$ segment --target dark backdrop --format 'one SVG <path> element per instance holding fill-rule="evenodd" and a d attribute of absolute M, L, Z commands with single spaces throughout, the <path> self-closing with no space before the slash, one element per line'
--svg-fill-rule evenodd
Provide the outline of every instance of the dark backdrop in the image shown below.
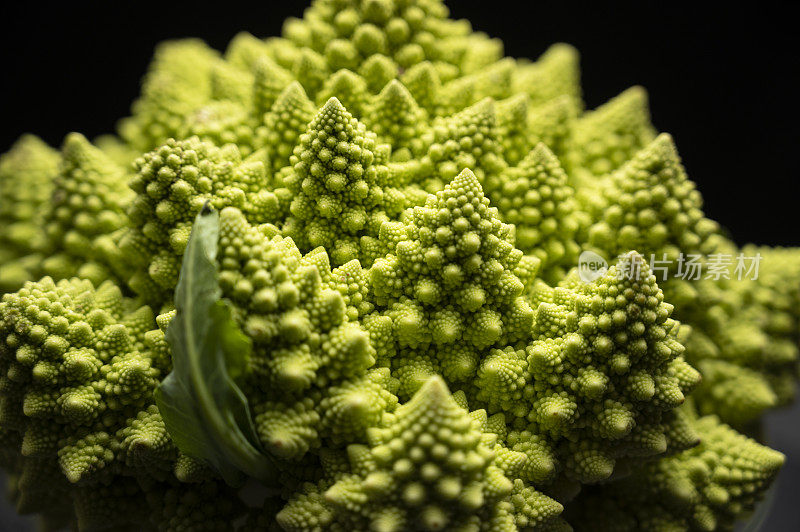
<path fill-rule="evenodd" d="M 507 55 L 537 57 L 551 42 L 570 42 L 581 51 L 585 102 L 591 109 L 633 84 L 645 85 L 650 93 L 653 121 L 659 130 L 673 133 L 689 173 L 705 196 L 707 214 L 729 228 L 737 241 L 800 246 L 797 221 L 797 168 L 798 136 L 797 83 L 789 81 L 798 75 L 798 47 L 794 44 L 795 20 L 787 5 L 758 3 L 699 10 L 696 3 L 547 2 L 526 0 L 498 0 L 475 2 L 450 0 L 453 16 L 469 18 L 475 28 L 505 40 Z M 263 37 L 278 34 L 284 17 L 301 14 L 307 2 L 270 0 L 246 3 L 227 0 L 212 6 L 174 2 L 127 2 L 122 5 L 89 5 L 73 1 L 48 6 L 38 2 L 14 3 L 0 8 L 0 151 L 5 151 L 19 134 L 30 131 L 57 145 L 68 131 L 78 130 L 90 137 L 112 131 L 116 120 L 127 114 L 156 42 L 169 38 L 196 36 L 221 49 L 239 29 Z M 780 487 L 766 530 L 800 530 L 800 513 L 794 500 L 800 488 L 798 409 L 772 416 L 768 425 L 768 440 L 791 457 L 782 475 Z M 17 528 L 4 510 L 0 514 L 0 530 Z"/>

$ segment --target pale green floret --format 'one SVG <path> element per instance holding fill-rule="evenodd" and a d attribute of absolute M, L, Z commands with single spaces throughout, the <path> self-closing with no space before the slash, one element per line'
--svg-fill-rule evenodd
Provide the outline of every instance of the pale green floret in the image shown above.
<path fill-rule="evenodd" d="M 35 213 L 27 213 L 21 197 L 17 198 L 13 190 L 6 191 L 10 203 L 19 203 L 19 215 L 28 218 L 27 222 L 7 220 L 7 238 L 12 240 L 25 239 L 26 243 L 19 242 L 23 249 L 9 240 L 8 260 L 0 269 L 0 283 L 5 282 L 9 288 L 20 288 L 12 283 L 14 276 L 27 271 L 25 280 L 49 276 L 56 280 L 77 276 L 98 284 L 106 280 L 118 280 L 126 277 L 127 267 L 117 245 L 127 223 L 125 208 L 133 196 L 125 185 L 128 178 L 124 169 L 78 133 L 71 133 L 65 139 L 57 165 L 46 174 L 37 175 L 34 168 L 24 169 L 25 153 L 37 149 L 34 140 L 23 140 L 18 149 L 22 150 L 15 158 L 7 159 L 7 172 L 11 173 L 13 164 L 21 166 L 13 178 L 28 181 L 33 190 L 37 190 L 38 180 L 46 182 L 48 201 L 40 205 Z M 39 234 L 40 238 L 22 234 L 24 227 Z M 14 260 L 11 254 L 15 248 L 21 253 L 29 253 Z M 40 156 L 40 164 L 47 164 L 47 158 Z"/>
<path fill-rule="evenodd" d="M 259 144 L 263 144 L 270 161 L 273 170 L 278 170 L 290 163 L 290 157 L 301 135 L 305 130 L 317 111 L 316 107 L 309 99 L 302 85 L 295 81 L 287 85 L 278 93 L 274 102 L 269 109 L 263 116 L 263 138 L 259 139 Z"/>
<path fill-rule="evenodd" d="M 0 364 L 3 370 L 0 422 L 4 431 L 19 434 L 17 450 L 24 457 L 22 473 L 33 467 L 48 467 L 54 492 L 68 491 L 67 482 L 93 486 L 118 476 L 151 475 L 159 479 L 168 475 L 177 454 L 153 401 L 153 392 L 159 380 L 170 368 L 158 364 L 144 348 L 143 332 L 155 326 L 152 312 L 146 306 L 135 310 L 110 281 L 95 289 L 89 281 L 73 279 L 55 283 L 48 277 L 37 283 L 28 283 L 16 293 L 5 295 L 0 305 L 0 332 L 4 339 L 0 352 Z M 80 496 L 76 496 L 74 510 L 80 523 L 94 518 Z M 38 486 L 21 484 L 21 498 L 34 497 Z M 134 481 L 134 495 L 140 497 L 142 493 Z M 28 505 L 20 499 L 21 508 Z M 66 494 L 67 508 L 71 505 Z"/>
<path fill-rule="evenodd" d="M 135 272 L 128 280 L 129 286 L 138 294 L 153 303 L 162 303 L 169 300 L 177 282 L 182 256 L 188 241 L 194 218 L 207 201 L 217 208 L 232 206 L 239 208 L 256 224 L 275 221 L 280 211 L 279 193 L 264 188 L 267 180 L 264 160 L 256 154 L 243 160 L 237 148 L 231 144 L 221 149 L 192 137 L 182 141 L 171 140 L 156 150 L 148 153 L 135 161 L 137 173 L 129 185 L 137 194 L 127 207 L 131 226 L 121 239 L 120 246 L 127 261 L 135 267 Z"/>
<path fill-rule="evenodd" d="M 192 39 L 178 41 L 172 41 L 161 44 L 157 49 L 149 71 L 143 82 L 141 95 L 133 106 L 133 116 L 123 120 L 119 125 L 120 136 L 140 152 L 151 150 L 177 134 L 183 125 L 185 118 L 211 99 L 211 74 L 213 66 L 218 61 L 218 54 L 201 41 Z"/>
<path fill-rule="evenodd" d="M 410 157 L 408 150 L 422 133 L 422 128 L 427 119 L 425 111 L 421 109 L 414 98 L 405 86 L 399 80 L 391 80 L 373 100 L 364 115 L 363 120 L 367 127 L 376 133 L 380 141 L 390 144 L 395 151 L 404 150 L 403 156 Z"/>
<path fill-rule="evenodd" d="M 630 476 L 601 490 L 590 488 L 578 498 L 568 512 L 571 524 L 578 530 L 624 531 L 645 530 L 696 530 L 701 531 L 732 530 L 735 520 L 748 516 L 776 475 L 785 460 L 784 454 L 761 445 L 723 424 L 715 416 L 707 416 L 696 421 L 694 425 L 701 437 L 701 444 L 695 448 L 645 466 Z"/>
<path fill-rule="evenodd" d="M 697 391 L 697 405 L 701 413 L 716 414 L 724 421 L 736 427 L 742 426 L 760 417 L 766 410 L 790 402 L 795 393 L 798 356 L 797 280 L 799 262 L 795 250 L 777 248 L 773 249 L 748 246 L 740 250 L 723 248 L 723 252 L 748 257 L 745 267 L 750 267 L 755 259 L 759 261 L 758 279 L 752 279 L 754 273 L 742 274 L 744 280 L 739 280 L 735 262 L 726 269 L 726 277 L 718 280 L 709 279 L 689 286 L 693 291 L 684 290 L 680 295 L 694 297 L 683 308 L 695 325 L 688 338 L 687 351 L 707 378 Z"/>
<path fill-rule="evenodd" d="M 151 462 L 162 462 L 167 471 L 175 451 L 155 410 L 148 411 L 151 421 L 144 423 L 135 421 L 153 402 L 152 393 L 159 380 L 170 368 L 158 366 L 144 348 L 143 333 L 154 325 L 152 312 L 146 307 L 132 311 L 115 286 L 107 281 L 95 291 L 90 282 L 73 279 L 55 283 L 48 277 L 37 283 L 28 283 L 17 293 L 4 296 L 0 309 L 2 333 L 6 339 L 2 349 L 2 363 L 7 374 L 3 386 L 6 391 L 2 405 L 3 427 L 22 433 L 21 451 L 23 455 L 56 458 L 67 478 L 71 483 L 103 474 L 106 467 L 132 467 L 131 472 L 157 466 Z"/>
<path fill-rule="evenodd" d="M 550 280 L 562 278 L 567 270 L 576 264 L 580 249 L 576 239 L 582 220 L 575 198 L 575 192 L 554 154 L 541 142 L 515 167 L 510 168 L 497 177 L 497 183 L 490 187 L 490 197 L 499 210 L 501 219 L 515 226 L 516 246 L 524 252 L 536 255 L 542 262 L 542 277 Z"/>
<path fill-rule="evenodd" d="M 485 99 L 452 116 L 436 118 L 414 147 L 413 152 L 419 159 L 426 182 L 426 188 L 430 193 L 439 189 L 466 168 L 472 170 L 480 181 L 489 183 L 488 179 L 503 170 L 506 165 L 501 155 L 502 149 L 498 140 L 497 119 L 494 102 L 490 99 Z"/>
<path fill-rule="evenodd" d="M 747 315 L 767 338 L 767 342 L 758 358 L 744 361 L 744 365 L 764 374 L 777 398 L 778 404 L 788 404 L 793 399 L 796 389 L 796 381 L 793 377 L 797 370 L 800 357 L 798 341 L 800 334 L 800 289 L 797 284 L 800 277 L 800 255 L 795 248 L 771 248 L 751 246 L 745 246 L 741 251 L 744 257 L 760 257 L 760 273 L 755 282 L 744 283 L 735 288 L 742 290 L 741 301 L 742 308 L 747 309 Z"/>
<path fill-rule="evenodd" d="M 696 444 L 696 437 L 680 429 L 675 408 L 684 402 L 684 396 L 700 381 L 700 374 L 683 361 L 684 346 L 674 337 L 678 323 L 671 319 L 672 306 L 663 301 L 663 295 L 643 258 L 634 252 L 625 256 L 600 279 L 571 289 L 559 287 L 551 289 L 541 284 L 532 295 L 534 307 L 533 342 L 523 349 L 495 350 L 482 361 L 477 380 L 479 400 L 488 404 L 490 412 L 502 411 L 514 428 L 540 435 L 557 444 L 556 458 L 567 475 L 582 482 L 597 482 L 610 476 L 617 462 L 627 462 Z"/>
<path fill-rule="evenodd" d="M 560 504 L 518 481 L 513 482 L 502 472 L 503 455 L 498 453 L 496 434 L 481 433 L 481 423 L 455 402 L 442 379 L 437 377 L 429 380 L 410 401 L 399 408 L 395 414 L 385 416 L 381 425 L 368 431 L 369 447 L 351 445 L 348 449 L 351 472 L 340 476 L 338 480 L 307 488 L 305 493 L 293 499 L 277 516 L 278 524 L 286 530 L 297 531 L 320 529 L 341 530 L 347 529 L 392 531 L 413 530 L 541 530 L 555 525 L 562 508 Z"/>
<path fill-rule="evenodd" d="M 681 253 L 686 255 L 714 253 L 715 239 L 711 237 L 718 231 L 718 225 L 704 216 L 702 209 L 702 199 L 693 182 L 688 179 L 670 135 L 661 134 L 644 148 L 632 154 L 632 158 L 610 177 L 609 181 L 601 190 L 601 200 L 589 212 L 596 221 L 588 230 L 589 243 L 614 257 L 631 249 L 636 249 L 647 256 L 654 255 L 658 261 L 669 261 L 674 274 Z"/>
<path fill-rule="evenodd" d="M 365 257 L 360 251 L 360 240 L 365 237 L 377 238 L 381 222 L 398 217 L 407 204 L 403 191 L 387 185 L 388 169 L 385 165 L 389 147 L 376 145 L 374 134 L 367 132 L 365 127 L 348 112 L 336 98 L 331 98 L 310 123 L 306 133 L 302 135 L 291 159 L 293 171 L 284 178 L 294 196 L 290 208 L 290 214 L 283 229 L 284 233 L 295 240 L 300 248 L 307 251 L 319 246 L 327 250 L 336 266 L 354 259 Z"/>
<path fill-rule="evenodd" d="M 53 182 L 53 195 L 45 215 L 44 228 L 47 240 L 46 252 L 50 255 L 42 261 L 40 274 L 60 279 L 76 275 L 98 284 L 107 279 L 118 279 L 124 277 L 126 268 L 117 245 L 126 224 L 125 206 L 131 201 L 132 193 L 125 187 L 128 177 L 124 169 L 116 164 L 79 133 L 71 133 L 64 142 L 59 172 Z"/>
<path fill-rule="evenodd" d="M 641 87 L 632 87 L 598 108 L 581 116 L 574 125 L 571 142 L 571 148 L 565 157 L 566 166 L 572 177 L 585 186 L 590 186 L 595 176 L 602 176 L 610 173 L 632 158 L 637 151 L 643 148 L 655 138 L 655 131 L 650 121 L 646 90 Z"/>
<path fill-rule="evenodd" d="M 58 170 L 58 153 L 38 138 L 29 134 L 21 137 L 12 147 L 10 151 L 0 157 L 0 225 L 3 229 L 0 233 L 0 292 L 16 290 L 35 275 L 42 257 L 39 253 L 46 247 L 46 239 L 43 231 L 45 207 L 52 193 L 52 180 Z"/>
<path fill-rule="evenodd" d="M 521 296 L 524 286 L 514 272 L 523 256 L 513 245 L 511 227 L 501 222 L 495 209 L 490 206 L 475 175 L 466 169 L 440 192 L 429 196 L 424 207 L 416 207 L 408 213 L 406 223 L 385 223 L 381 229 L 382 240 L 391 252 L 384 258 L 378 259 L 369 271 L 376 302 L 385 316 L 391 319 L 393 336 L 401 352 L 392 362 L 406 393 L 414 391 L 425 379 L 427 373 L 441 371 L 445 377 L 454 381 L 464 381 L 474 378 L 480 357 L 492 345 L 516 341 L 528 336 L 533 316 L 531 308 Z"/>
<path fill-rule="evenodd" d="M 233 208 L 226 208 L 221 212 L 218 259 L 220 287 L 224 296 L 233 303 L 243 331 L 254 343 L 243 383 L 248 399 L 254 410 L 256 429 L 263 445 L 270 453 L 281 459 L 296 460 L 328 440 L 348 442 L 363 436 L 364 430 L 379 420 L 383 412 L 393 409 L 398 402 L 392 393 L 397 386 L 386 370 L 366 371 L 375 361 L 375 352 L 369 341 L 369 334 L 355 321 L 349 322 L 345 299 L 336 288 L 335 280 L 325 253 L 311 253 L 303 257 L 291 239 L 277 236 L 268 239 L 259 228 L 249 225 L 241 212 Z"/>

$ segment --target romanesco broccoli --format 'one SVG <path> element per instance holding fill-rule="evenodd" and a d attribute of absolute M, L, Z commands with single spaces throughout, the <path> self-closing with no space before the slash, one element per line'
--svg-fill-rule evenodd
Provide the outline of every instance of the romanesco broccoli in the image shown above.
<path fill-rule="evenodd" d="M 781 466 L 784 456 L 736 431 L 753 429 L 765 411 L 792 401 L 800 365 L 800 252 L 794 248 L 737 247 L 702 210 L 702 197 L 682 165 L 673 138 L 651 126 L 645 89 L 633 86 L 597 109 L 583 110 L 576 49 L 557 43 L 535 61 L 504 57 L 502 43 L 451 17 L 442 0 L 314 0 L 301 19 L 286 20 L 281 36 L 263 40 L 242 32 L 222 54 L 193 38 L 159 46 L 138 98 L 115 134 L 91 141 L 74 132 L 59 151 L 26 134 L 0 160 L 0 465 L 9 475 L 9 492 L 20 513 L 38 513 L 46 527 L 84 530 L 493 531 L 639 530 L 726 530 L 753 510 Z M 743 281 L 737 267 L 719 268 L 719 258 L 740 254 L 762 259 Z M 584 275 L 582 253 L 609 260 L 610 267 Z M 690 275 L 701 267 L 718 275 Z"/>

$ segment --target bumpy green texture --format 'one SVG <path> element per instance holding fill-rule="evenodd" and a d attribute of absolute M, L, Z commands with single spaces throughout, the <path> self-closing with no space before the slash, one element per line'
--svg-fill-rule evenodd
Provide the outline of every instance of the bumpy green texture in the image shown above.
<path fill-rule="evenodd" d="M 126 119 L 120 124 L 120 136 L 138 152 L 151 150 L 177 134 L 184 122 L 190 118 L 191 114 L 210 99 L 212 66 L 218 54 L 198 39 L 162 43 L 157 49 L 149 72 L 143 82 L 142 93 L 138 101 L 133 105 L 134 116 Z"/>
<path fill-rule="evenodd" d="M 532 294 L 536 308 L 533 328 L 534 340 L 523 349 L 506 348 L 494 351 L 482 361 L 477 380 L 478 399 L 488 404 L 490 411 L 502 411 L 514 427 L 551 439 L 556 447 L 556 454 L 568 476 L 583 482 L 595 482 L 610 477 L 616 460 L 631 460 L 683 449 L 696 443 L 696 436 L 685 430 L 675 409 L 700 379 L 700 375 L 680 357 L 685 349 L 675 336 L 678 323 L 670 318 L 672 307 L 663 301 L 663 295 L 643 258 L 632 251 L 598 280 L 569 289 L 560 287 L 553 289 L 540 282 Z"/>
<path fill-rule="evenodd" d="M 206 202 L 219 209 L 229 205 L 240 208 L 258 223 L 274 220 L 279 209 L 278 193 L 266 189 L 265 162 L 256 154 L 243 161 L 239 151 L 233 144 L 221 149 L 194 137 L 181 141 L 171 140 L 159 148 L 142 156 L 134 162 L 137 172 L 129 186 L 138 194 L 128 207 L 130 227 L 121 239 L 120 246 L 126 260 L 137 266 L 127 283 L 134 291 L 152 303 L 163 303 L 170 300 L 178 279 L 182 255 L 186 247 L 194 219 Z"/>
<path fill-rule="evenodd" d="M 524 286 L 515 272 L 523 253 L 514 248 L 510 226 L 501 222 L 495 209 L 490 206 L 475 175 L 466 169 L 436 195 L 430 195 L 424 207 L 417 207 L 408 213 L 406 222 L 388 223 L 382 226 L 381 240 L 390 253 L 384 258 L 378 259 L 370 270 L 370 279 L 376 302 L 391 321 L 392 336 L 399 352 L 392 362 L 405 393 L 413 392 L 433 373 L 440 372 L 455 382 L 474 379 L 479 359 L 489 346 L 520 340 L 528 335 L 533 315 L 531 308 L 521 296 Z"/>
<path fill-rule="evenodd" d="M 404 195 L 399 189 L 385 186 L 389 169 L 379 160 L 385 156 L 375 144 L 374 136 L 346 110 L 336 98 L 331 98 L 311 122 L 290 159 L 294 170 L 284 179 L 293 195 L 289 216 L 283 229 L 286 235 L 294 239 L 300 248 L 306 250 L 321 246 L 328 251 L 335 265 L 341 265 L 353 259 L 363 258 L 359 245 L 361 237 L 377 237 L 382 222 L 392 217 L 396 218 L 405 206 Z"/>
<path fill-rule="evenodd" d="M 423 61 L 442 62 L 440 69 L 448 74 L 474 72 L 500 58 L 502 48 L 499 42 L 491 41 L 482 35 L 470 34 L 470 25 L 465 21 L 448 20 L 448 9 L 440 1 L 381 1 L 355 2 L 331 0 L 316 2 L 306 11 L 303 19 L 288 19 L 284 26 L 284 40 L 279 43 L 286 63 L 305 85 L 321 86 L 326 75 L 343 68 L 359 71 L 365 71 L 373 76 L 391 76 L 375 81 L 382 85 L 394 77 L 400 68 L 409 69 Z M 316 63 L 322 67 L 323 71 L 311 71 L 309 66 Z"/>
<path fill-rule="evenodd" d="M 632 158 L 613 174 L 602 190 L 602 199 L 591 217 L 597 220 L 589 229 L 589 243 L 608 253 L 616 255 L 634 248 L 647 256 L 655 255 L 656 260 L 667 260 L 676 265 L 680 254 L 708 254 L 714 251 L 710 237 L 717 229 L 717 224 L 704 217 L 702 210 L 702 198 L 692 182 L 687 177 L 671 137 L 667 134 L 662 134 L 641 150 L 632 154 Z"/>
<path fill-rule="evenodd" d="M 641 87 L 632 87 L 595 110 L 587 113 L 580 117 L 573 126 L 573 143 L 581 148 L 571 148 L 565 156 L 566 164 L 574 179 L 589 184 L 595 176 L 604 176 L 609 174 L 631 158 L 654 139 L 655 131 L 650 122 L 646 91 Z"/>
<path fill-rule="evenodd" d="M 301 19 L 286 20 L 281 36 L 263 40 L 242 32 L 220 53 L 195 38 L 160 44 L 130 115 L 119 122 L 117 133 L 92 140 L 72 132 L 58 151 L 26 134 L 0 160 L 0 438 L 0 464 L 9 474 L 9 490 L 19 512 L 39 514 L 47 527 L 86 530 L 493 530 L 612 529 L 727 530 L 758 502 L 783 461 L 781 455 L 735 432 L 757 433 L 763 414 L 794 399 L 800 354 L 800 255 L 796 248 L 739 247 L 703 211 L 703 199 L 683 167 L 673 139 L 651 126 L 645 89 L 633 86 L 594 110 L 583 110 L 577 51 L 565 43 L 551 46 L 535 61 L 503 57 L 503 44 L 450 17 L 442 0 L 314 0 Z M 207 256 L 205 283 L 184 281 L 185 255 L 200 213 L 213 213 L 216 256 Z M 205 384 L 227 382 L 188 406 L 174 398 L 201 397 L 180 386 L 187 348 L 203 358 Z M 244 433 L 192 442 L 192 422 L 178 429 L 174 419 L 201 419 L 199 409 Z M 198 346 L 209 330 L 180 345 L 180 326 L 210 322 L 215 344 Z M 265 501 L 239 488 L 240 472 L 269 484 Z M 587 257 L 609 264 L 607 272 L 575 268 Z M 241 471 L 243 455 L 268 471 Z M 203 454 L 233 458 L 234 472 Z M 214 305 L 192 305 L 202 291 Z"/>
<path fill-rule="evenodd" d="M 149 529 L 147 524 L 139 522 L 141 528 L 164 532 L 189 530 L 207 532 L 231 532 L 235 530 L 233 522 L 242 512 L 242 505 L 236 496 L 236 492 L 223 484 L 206 480 L 201 482 L 150 487 L 147 494 L 150 511 L 149 518 L 153 525 Z"/>
<path fill-rule="evenodd" d="M 126 277 L 127 265 L 117 245 L 127 223 L 125 208 L 134 194 L 126 187 L 128 177 L 123 168 L 77 132 L 67 136 L 53 166 L 49 155 L 51 150 L 32 137 L 24 137 L 4 159 L 9 185 L 18 180 L 30 181 L 30 189 L 23 192 L 10 189 L 4 192 L 18 219 L 6 219 L 8 247 L 3 252 L 4 263 L 0 270 L 0 282 L 4 291 L 15 291 L 27 280 L 48 276 L 56 280 L 79 276 L 96 284 L 106 280 L 118 280 Z M 24 204 L 31 191 L 47 199 L 40 204 Z M 36 154 L 36 164 L 28 159 Z M 46 171 L 42 164 L 50 165 Z"/>
<path fill-rule="evenodd" d="M 455 402 L 441 378 L 435 377 L 427 381 L 410 401 L 398 408 L 397 413 L 384 416 L 381 426 L 369 429 L 368 446 L 352 445 L 347 448 L 350 470 L 316 486 L 306 486 L 304 493 L 293 499 L 277 516 L 278 524 L 288 531 L 321 530 L 375 530 L 386 531 L 419 530 L 528 530 L 554 526 L 562 509 L 559 503 L 506 477 L 496 450 L 496 434 L 482 434 L 479 423 Z"/>
<path fill-rule="evenodd" d="M 52 194 L 52 180 L 57 171 L 58 161 L 58 153 L 34 135 L 23 135 L 10 150 L 0 158 L 0 225 L 3 229 L 0 235 L 0 290 L 5 291 L 15 290 L 35 275 L 35 269 L 43 257 L 37 253 L 42 251 L 46 242 L 44 233 L 41 229 L 44 223 L 43 218 L 44 207 Z"/>
<path fill-rule="evenodd" d="M 687 325 L 681 335 L 687 350 L 685 358 L 703 374 L 704 381 L 697 390 L 698 405 L 702 413 L 718 415 L 727 422 L 739 427 L 756 420 L 768 409 L 788 402 L 793 398 L 798 364 L 796 317 L 791 308 L 796 299 L 797 263 L 791 250 L 774 250 L 749 246 L 740 249 L 721 234 L 718 224 L 704 216 L 700 193 L 687 177 L 670 135 L 661 134 L 595 187 L 599 193 L 578 195 L 594 221 L 587 230 L 588 244 L 602 255 L 613 256 L 632 248 L 640 250 L 653 264 L 667 298 L 676 308 L 675 317 Z"/>
<path fill-rule="evenodd" d="M 577 240 L 577 234 L 585 220 L 575 198 L 575 192 L 557 158 L 544 143 L 540 143 L 516 166 L 499 175 L 497 183 L 490 187 L 493 192 L 489 196 L 499 210 L 501 219 L 515 226 L 516 246 L 524 252 L 537 256 L 541 261 L 542 277 L 555 282 L 576 264 L 580 249 Z"/>
<path fill-rule="evenodd" d="M 45 216 L 44 227 L 47 240 L 46 255 L 40 267 L 42 275 L 48 275 L 56 279 L 68 278 L 76 275 L 97 284 L 124 274 L 126 267 L 116 244 L 127 223 L 124 207 L 131 200 L 132 192 L 126 186 L 128 178 L 124 170 L 78 133 L 71 133 L 65 140 L 62 148 L 60 170 L 53 182 L 54 189 Z"/>
<path fill-rule="evenodd" d="M 223 295 L 234 303 L 235 313 L 244 333 L 252 339 L 253 348 L 243 386 L 254 415 L 257 433 L 265 449 L 275 457 L 287 460 L 298 460 L 311 450 L 321 448 L 323 441 L 349 441 L 362 436 L 367 428 L 378 421 L 385 411 L 393 409 L 398 402 L 392 392 L 396 387 L 387 370 L 376 369 L 366 372 L 374 363 L 376 354 L 370 343 L 368 334 L 359 324 L 348 320 L 345 301 L 341 293 L 322 280 L 332 277 L 327 255 L 322 251 L 302 256 L 291 239 L 269 235 L 270 228 L 250 226 L 240 211 L 227 207 L 221 212 L 218 260 L 220 285 Z"/>
<path fill-rule="evenodd" d="M 778 404 L 784 405 L 790 403 L 795 394 L 796 383 L 793 373 L 797 373 L 798 343 L 800 336 L 800 288 L 797 282 L 800 277 L 800 253 L 795 249 L 748 246 L 743 249 L 744 255 L 752 257 L 761 256 L 760 272 L 756 283 L 744 283 L 738 287 L 743 292 L 742 303 L 767 339 L 767 344 L 760 357 L 745 364 L 752 369 L 764 374 L 776 396 Z"/>
<path fill-rule="evenodd" d="M 53 490 L 67 489 L 66 483 L 90 485 L 106 482 L 120 474 L 164 476 L 169 474 L 177 454 L 153 401 L 152 394 L 159 380 L 168 370 L 150 356 L 145 344 L 145 333 L 155 325 L 152 311 L 147 307 L 137 308 L 122 297 L 118 288 L 108 281 L 95 290 L 89 281 L 74 279 L 55 282 L 46 277 L 38 283 L 29 282 L 15 294 L 5 294 L 0 305 L 0 327 L 4 340 L 0 350 L 3 395 L 0 404 L 0 424 L 3 432 L 22 456 L 22 479 L 34 474 L 44 476 L 42 482 L 53 482 Z M 39 484 L 22 482 L 19 486 L 21 501 L 36 495 L 27 495 L 27 490 L 43 489 Z M 81 503 L 75 498 L 75 511 L 80 522 Z M 61 503 L 71 504 L 68 492 Z M 19 502 L 23 512 L 27 503 Z"/>
<path fill-rule="evenodd" d="M 676 304 L 676 314 L 692 327 L 685 330 L 686 358 L 703 373 L 704 380 L 696 392 L 696 402 L 701 413 L 718 415 L 723 421 L 737 427 L 742 427 L 755 421 L 769 409 L 791 402 L 795 392 L 798 366 L 797 285 L 799 277 L 797 252 L 791 249 L 746 246 L 738 250 L 729 241 L 718 239 L 718 251 L 702 260 L 703 265 L 718 270 L 715 276 L 692 281 L 676 280 L 666 284 L 665 291 Z"/>
<path fill-rule="evenodd" d="M 2 412 L 4 429 L 22 433 L 21 453 L 26 456 L 43 456 L 57 454 L 62 471 L 71 483 L 102 474 L 106 467 L 124 467 L 127 462 L 142 461 L 144 466 L 158 466 L 159 444 L 170 445 L 168 436 L 149 438 L 148 433 L 158 434 L 158 412 L 147 409 L 152 404 L 152 392 L 165 368 L 156 367 L 145 351 L 144 333 L 154 326 L 153 313 L 148 307 L 132 308 L 112 283 L 105 283 L 95 290 L 90 282 L 76 279 L 60 281 L 57 285 L 48 277 L 37 283 L 28 283 L 17 293 L 4 295 L 0 308 L 3 335 L 2 362 L 4 367 Z M 149 441 L 154 445 L 151 450 L 145 443 Z M 152 461 L 146 458 L 152 452 Z"/>
<path fill-rule="evenodd" d="M 757 443 L 720 422 L 715 416 L 706 416 L 693 423 L 703 442 L 695 448 L 648 465 L 639 470 L 629 477 L 599 489 L 591 488 L 579 497 L 569 511 L 575 530 L 629 531 L 640 530 L 689 530 L 707 531 L 732 529 L 736 519 L 751 512 L 774 478 L 784 461 L 784 455 Z"/>

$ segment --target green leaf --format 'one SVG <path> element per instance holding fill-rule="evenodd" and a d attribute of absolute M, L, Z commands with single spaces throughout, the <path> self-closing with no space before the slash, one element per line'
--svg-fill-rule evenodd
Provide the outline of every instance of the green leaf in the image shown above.
<path fill-rule="evenodd" d="M 274 464 L 261 450 L 246 398 L 233 379 L 244 372 L 252 346 L 249 338 L 242 333 L 232 318 L 229 306 L 222 299 L 217 280 L 216 258 L 219 229 L 219 214 L 207 205 L 197 217 L 185 252 L 175 296 L 176 314 L 165 334 L 172 351 L 173 369 L 156 391 L 156 401 L 170 435 L 181 451 L 211 467 L 231 485 L 241 484 L 247 475 L 269 483 L 276 475 Z"/>

